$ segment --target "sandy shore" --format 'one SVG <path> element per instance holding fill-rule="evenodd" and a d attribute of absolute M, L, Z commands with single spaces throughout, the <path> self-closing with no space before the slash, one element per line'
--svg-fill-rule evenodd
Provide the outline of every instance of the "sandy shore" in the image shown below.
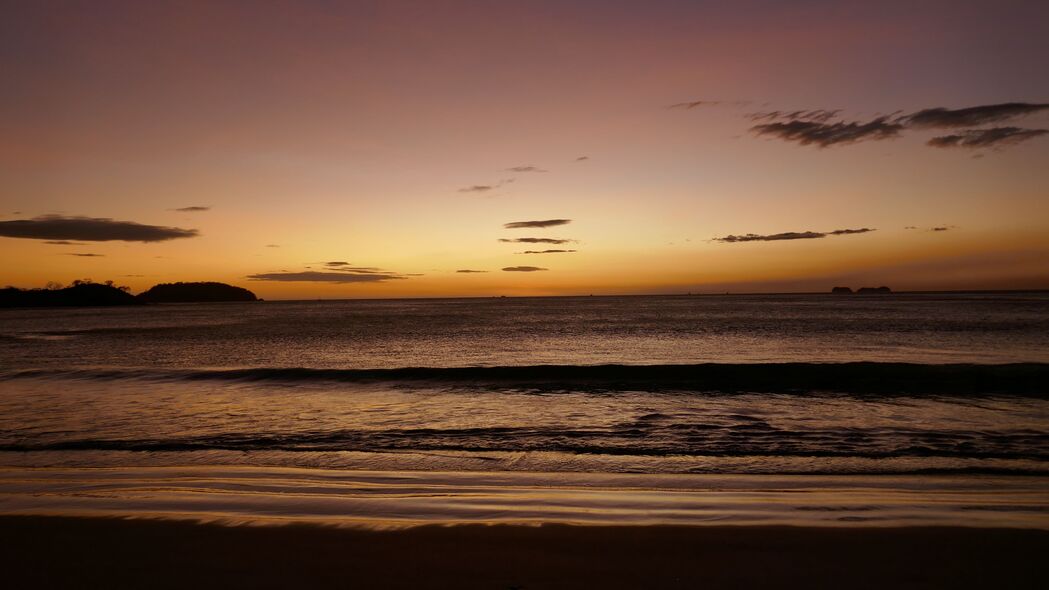
<path fill-rule="evenodd" d="M 0 516 L 1 567 L 6 586 L 24 588 L 299 588 L 303 587 L 508 589 L 573 588 L 896 588 L 1037 588 L 1049 580 L 1049 531 L 1011 529 L 928 528 L 663 527 L 495 526 L 431 526 L 382 531 L 300 525 L 233 527 L 177 521 L 92 518 Z"/>

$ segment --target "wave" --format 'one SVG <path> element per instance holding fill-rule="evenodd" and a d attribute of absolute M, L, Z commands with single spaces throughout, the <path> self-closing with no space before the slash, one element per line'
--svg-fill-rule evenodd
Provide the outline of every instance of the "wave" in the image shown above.
<path fill-rule="evenodd" d="M 1049 397 L 1049 363 L 987 364 L 934 364 L 851 362 L 847 363 L 780 363 L 629 365 L 554 365 L 467 367 L 420 367 L 373 369 L 272 368 L 262 367 L 230 369 L 102 369 L 68 370 L 32 369 L 0 372 L 0 380 L 39 379 L 273 382 L 291 384 L 303 382 L 377 383 L 519 389 L 546 391 L 654 391 L 800 393 L 818 392 L 872 394 L 1020 395 L 1034 397 Z"/>

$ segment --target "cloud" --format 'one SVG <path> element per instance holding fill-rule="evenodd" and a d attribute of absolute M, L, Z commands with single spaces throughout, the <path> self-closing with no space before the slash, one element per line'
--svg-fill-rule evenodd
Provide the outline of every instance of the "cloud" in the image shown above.
<path fill-rule="evenodd" d="M 769 136 L 805 145 L 813 144 L 822 148 L 834 145 L 853 143 L 865 140 L 879 140 L 896 138 L 904 128 L 902 124 L 890 120 L 888 116 L 882 116 L 867 122 L 837 122 L 833 123 L 817 120 L 796 119 L 759 124 L 751 127 L 751 131 L 760 136 Z"/>
<path fill-rule="evenodd" d="M 104 257 L 105 255 L 93 253 L 66 253 L 66 255 L 81 257 Z"/>
<path fill-rule="evenodd" d="M 188 207 L 177 208 L 172 210 L 179 212 L 203 212 L 208 211 L 212 208 L 208 206 L 186 206 Z"/>
<path fill-rule="evenodd" d="M 193 229 L 148 225 L 127 221 L 117 221 L 107 218 L 94 218 L 79 216 L 46 215 L 27 220 L 17 220 L 0 222 L 0 236 L 6 237 L 48 240 L 113 241 L 156 242 L 197 236 L 199 232 Z"/>
<path fill-rule="evenodd" d="M 507 184 L 512 183 L 516 180 L 513 178 L 509 178 L 507 179 L 503 179 L 494 184 L 488 185 L 473 185 L 458 189 L 458 192 L 467 193 L 483 193 L 491 191 L 501 187 Z"/>
<path fill-rule="evenodd" d="M 590 158 L 591 157 L 583 155 L 585 156 L 576 157 L 574 161 L 577 162 L 586 161 L 590 159 Z"/>
<path fill-rule="evenodd" d="M 471 274 L 480 273 L 487 273 L 490 271 L 483 270 L 461 269 L 454 271 L 457 273 Z"/>
<path fill-rule="evenodd" d="M 268 248 L 278 248 L 281 246 L 277 244 L 268 244 L 264 246 Z"/>
<path fill-rule="evenodd" d="M 722 103 L 719 101 L 695 100 L 697 101 L 691 101 L 672 104 L 667 107 L 669 109 L 683 109 L 688 110 L 702 106 L 715 106 Z"/>
<path fill-rule="evenodd" d="M 828 232 L 815 232 L 811 231 L 795 232 L 788 232 L 766 235 L 753 234 L 731 235 L 719 238 L 714 238 L 713 241 L 728 243 L 750 242 L 757 241 L 774 241 L 808 239 L 818 239 L 831 236 L 859 234 L 871 232 L 877 230 L 870 228 L 860 228 L 858 229 L 845 229 L 835 230 Z"/>
<path fill-rule="evenodd" d="M 576 250 L 560 249 L 546 249 L 548 250 L 536 251 L 530 250 L 522 252 L 521 254 L 537 254 L 560 253 L 570 253 L 577 252 Z"/>
<path fill-rule="evenodd" d="M 748 118 L 754 121 L 790 121 L 801 120 L 821 123 L 825 123 L 836 116 L 841 112 L 840 109 L 833 110 L 823 109 L 815 109 L 813 110 L 781 111 L 760 112 L 747 115 Z"/>
<path fill-rule="evenodd" d="M 951 230 L 955 226 L 938 226 L 930 229 L 929 231 L 936 232 L 942 232 Z"/>
<path fill-rule="evenodd" d="M 510 229 L 533 228 L 544 228 L 565 225 L 570 223 L 571 219 L 550 219 L 548 220 L 522 221 L 508 223 L 504 224 L 504 228 Z"/>
<path fill-rule="evenodd" d="M 67 240 L 50 240 L 42 243 L 52 245 L 85 245 L 84 243 L 71 241 Z"/>
<path fill-rule="evenodd" d="M 246 276 L 249 280 L 266 281 L 299 282 L 357 283 L 363 283 L 380 282 L 390 280 L 401 280 L 406 277 L 390 274 L 361 274 L 355 273 L 311 271 L 293 272 L 281 271 L 283 272 L 263 273 L 255 274 Z"/>
<path fill-rule="evenodd" d="M 331 267 L 346 266 L 351 264 L 350 262 L 344 261 L 328 261 L 330 262 L 325 262 L 324 265 Z"/>
<path fill-rule="evenodd" d="M 500 238 L 498 242 L 509 243 L 518 243 L 541 244 L 550 244 L 559 245 L 573 242 L 576 240 L 564 239 L 544 238 L 527 237 L 523 238 L 516 238 L 514 239 Z"/>
<path fill-rule="evenodd" d="M 986 105 L 953 110 L 940 107 L 921 110 L 906 116 L 902 120 L 907 126 L 915 128 L 952 128 L 971 127 L 991 123 L 1000 122 L 1032 114 L 1049 109 L 1049 104 L 1015 103 L 1000 103 L 1002 104 Z"/>
<path fill-rule="evenodd" d="M 1013 145 L 1044 135 L 1049 134 L 1049 130 L 1043 129 L 1025 129 L 1014 127 L 993 127 L 995 128 L 966 130 L 951 135 L 934 137 L 927 142 L 929 146 L 941 148 L 967 148 L 971 149 L 992 148 Z"/>
<path fill-rule="evenodd" d="M 530 166 L 519 166 L 513 167 L 506 169 L 508 171 L 522 173 L 529 173 L 533 172 L 538 173 L 544 173 L 549 171 L 535 166 L 528 165 Z"/>
<path fill-rule="evenodd" d="M 503 271 L 510 272 L 528 272 L 545 271 L 549 269 L 532 266 L 514 266 L 502 268 Z"/>

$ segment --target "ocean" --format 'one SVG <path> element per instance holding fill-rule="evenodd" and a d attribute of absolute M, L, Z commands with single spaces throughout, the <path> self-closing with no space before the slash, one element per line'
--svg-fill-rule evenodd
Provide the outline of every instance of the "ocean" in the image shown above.
<path fill-rule="evenodd" d="M 766 295 L 364 300 L 166 305 L 140 307 L 0 310 L 0 512 L 177 514 L 250 520 L 264 516 L 388 522 L 562 520 L 568 522 L 917 522 L 1049 527 L 1049 293 L 960 293 L 877 296 Z M 579 490 L 611 492 L 580 497 Z"/>

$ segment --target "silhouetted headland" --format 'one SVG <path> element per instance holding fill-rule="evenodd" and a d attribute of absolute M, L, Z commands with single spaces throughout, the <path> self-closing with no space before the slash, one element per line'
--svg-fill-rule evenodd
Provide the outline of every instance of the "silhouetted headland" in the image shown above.
<path fill-rule="evenodd" d="M 80 306 L 107 306 L 138 305 L 144 303 L 129 292 L 129 287 L 115 286 L 111 280 L 104 283 L 95 283 L 89 280 L 77 280 L 67 287 L 51 284 L 47 288 L 35 289 L 21 289 L 10 287 L 0 290 L 0 307 L 57 307 Z"/>
<path fill-rule="evenodd" d="M 245 301 L 257 301 L 258 299 L 254 293 L 247 289 L 217 282 L 176 282 L 156 285 L 137 296 L 142 301 L 148 303 L 222 302 Z"/>
<path fill-rule="evenodd" d="M 837 286 L 832 288 L 831 293 L 834 294 L 852 294 L 853 292 L 850 287 Z"/>
<path fill-rule="evenodd" d="M 259 300 L 253 292 L 243 288 L 216 282 L 200 282 L 159 284 L 136 296 L 131 294 L 129 287 L 115 285 L 112 280 L 100 283 L 86 279 L 74 281 L 68 288 L 56 283 L 49 283 L 47 287 L 36 289 L 21 289 L 14 287 L 0 288 L 0 307 L 50 307 L 139 305 L 150 303 L 229 302 Z"/>

